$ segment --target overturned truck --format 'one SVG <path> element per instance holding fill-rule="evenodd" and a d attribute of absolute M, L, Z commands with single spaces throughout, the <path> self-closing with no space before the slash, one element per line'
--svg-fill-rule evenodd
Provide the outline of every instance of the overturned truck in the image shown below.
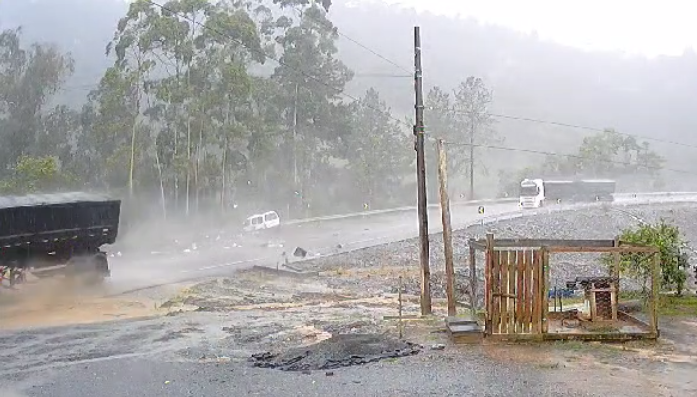
<path fill-rule="evenodd" d="M 68 277 L 79 277 L 90 282 L 99 282 L 110 275 L 107 256 L 101 247 L 115 242 L 118 233 L 121 205 L 121 201 L 97 194 L 77 192 L 73 193 L 42 194 L 22 196 L 0 196 L 0 282 L 5 281 L 12 285 L 25 281 L 28 272 L 37 277 L 53 276 L 61 273 Z"/>

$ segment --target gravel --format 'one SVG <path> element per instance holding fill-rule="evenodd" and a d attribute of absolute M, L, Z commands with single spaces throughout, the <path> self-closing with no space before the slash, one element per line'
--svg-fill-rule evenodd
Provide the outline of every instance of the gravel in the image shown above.
<path fill-rule="evenodd" d="M 697 204 L 692 203 L 678 204 L 673 203 L 629 206 L 605 206 L 572 211 L 558 211 L 506 220 L 489 224 L 474 226 L 453 232 L 454 257 L 456 272 L 456 287 L 461 298 L 465 297 L 469 287 L 469 250 L 467 242 L 470 238 L 483 238 L 489 230 L 498 238 L 605 239 L 612 239 L 625 228 L 639 225 L 641 221 L 654 222 L 662 218 L 678 226 L 690 246 L 697 244 L 697 224 L 693 220 L 697 218 Z M 418 294 L 420 290 L 420 278 L 416 270 L 419 266 L 419 247 L 418 238 L 401 241 L 302 262 L 294 264 L 304 270 L 325 271 L 335 271 L 339 269 L 353 269 L 387 267 L 402 267 L 405 271 L 404 292 Z M 607 274 L 605 268 L 599 261 L 600 254 L 557 254 L 552 259 L 550 277 L 552 284 L 563 288 L 566 282 L 581 276 L 598 276 Z M 443 266 L 443 246 L 441 234 L 431 234 L 430 241 L 432 280 L 432 293 L 435 298 L 445 298 Z M 640 282 L 624 275 L 623 288 L 638 288 Z M 483 280 L 483 255 L 479 252 L 477 260 L 478 279 Z M 390 283 L 395 286 L 384 292 L 396 292 L 398 283 L 394 280 Z M 478 294 L 481 300 L 481 287 Z"/>

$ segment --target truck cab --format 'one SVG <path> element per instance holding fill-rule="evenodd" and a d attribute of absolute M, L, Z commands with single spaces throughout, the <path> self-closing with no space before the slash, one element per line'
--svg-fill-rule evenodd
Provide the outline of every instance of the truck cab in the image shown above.
<path fill-rule="evenodd" d="M 545 193 L 544 184 L 542 179 L 524 179 L 520 185 L 520 198 L 519 205 L 523 208 L 537 208 L 544 205 Z"/>

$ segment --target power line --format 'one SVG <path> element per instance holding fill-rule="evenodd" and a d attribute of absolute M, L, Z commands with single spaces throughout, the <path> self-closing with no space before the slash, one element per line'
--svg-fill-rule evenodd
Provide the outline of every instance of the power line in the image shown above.
<path fill-rule="evenodd" d="M 584 130 L 594 132 L 605 132 L 607 129 L 580 125 L 555 121 L 518 116 L 486 112 L 478 114 L 486 115 L 497 118 L 529 122 L 533 123 L 550 125 L 574 129 Z M 651 137 L 628 133 L 625 132 L 615 131 L 619 134 L 630 137 L 658 142 L 697 149 L 697 145 Z M 456 113 L 459 114 L 469 114 L 467 113 Z"/>
<path fill-rule="evenodd" d="M 548 120 L 494 113 L 487 112 L 482 114 L 497 118 L 529 122 L 534 123 L 543 124 L 589 131 L 604 133 L 606 129 Z M 339 33 L 340 36 L 345 38 L 379 58 L 401 70 L 411 73 L 408 69 L 356 40 L 340 32 Z M 658 142 L 697 149 L 697 145 L 651 137 L 617 131 L 615 131 L 622 135 L 640 139 Z M 428 108 L 432 110 L 433 108 Z"/>
<path fill-rule="evenodd" d="M 338 32 L 339 36 L 340 36 L 348 40 L 386 62 L 396 67 L 397 68 L 410 74 L 410 77 L 414 77 L 412 75 L 413 71 L 406 68 L 397 63 L 398 62 L 393 61 L 374 50 L 354 39 L 341 32 Z"/>
<path fill-rule="evenodd" d="M 356 78 L 413 78 L 413 75 L 392 74 L 386 73 L 354 73 L 353 77 Z M 75 91 L 89 91 L 98 88 L 100 84 L 98 83 L 92 83 L 88 84 L 76 85 L 70 86 L 66 86 L 58 88 L 58 91 L 66 92 Z"/>
<path fill-rule="evenodd" d="M 415 76 L 411 75 L 410 75 L 388 74 L 384 73 L 361 73 L 357 74 L 354 74 L 354 77 L 367 77 L 386 78 L 412 78 Z"/>
<path fill-rule="evenodd" d="M 344 33 L 337 30 L 337 34 L 342 37 L 353 43 L 377 57 L 391 65 L 409 74 L 409 77 L 413 77 L 413 70 L 406 68 L 386 57 L 374 50 L 370 48 L 366 45 L 350 37 Z M 302 19 L 302 11 L 297 8 L 298 7 L 293 7 L 293 10 L 297 12 Z"/>
<path fill-rule="evenodd" d="M 570 158 L 574 158 L 584 160 L 588 160 L 588 158 L 580 155 L 568 154 L 543 151 L 531 149 L 518 148 L 502 146 L 479 144 L 473 144 L 462 142 L 454 142 L 444 141 L 445 145 L 454 146 L 470 146 L 490 149 L 497 150 L 519 152 L 561 157 Z M 659 167 L 642 167 L 650 170 L 661 171 L 668 171 L 693 175 L 697 175 L 695 172 L 684 170 Z M 629 162 L 618 161 L 606 159 L 592 159 L 595 161 L 621 165 L 633 165 Z"/>

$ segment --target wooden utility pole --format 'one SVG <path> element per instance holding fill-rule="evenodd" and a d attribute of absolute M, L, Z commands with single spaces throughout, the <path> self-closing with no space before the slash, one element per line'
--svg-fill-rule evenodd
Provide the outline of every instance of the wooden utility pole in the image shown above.
<path fill-rule="evenodd" d="M 295 84 L 294 98 L 293 117 L 293 135 L 292 133 L 293 141 L 293 192 L 292 197 L 290 200 L 292 204 L 288 204 L 288 217 L 291 218 L 291 208 L 293 212 L 299 207 L 297 204 L 298 198 L 296 192 L 300 191 L 299 190 L 298 183 L 298 163 L 297 159 L 298 157 L 297 150 L 298 152 L 297 137 L 298 111 L 297 113 L 299 87 L 297 81 Z"/>
<path fill-rule="evenodd" d="M 471 239 L 469 246 L 469 255 L 470 277 L 470 300 L 471 312 L 472 318 L 476 318 L 477 294 L 477 286 L 476 259 L 476 253 L 474 245 L 471 243 L 475 240 Z"/>
<path fill-rule="evenodd" d="M 470 187 L 469 192 L 469 200 L 475 200 L 474 187 L 474 121 L 472 121 L 469 137 L 469 183 Z"/>
<path fill-rule="evenodd" d="M 415 149 L 417 153 L 417 178 L 418 200 L 417 204 L 419 223 L 420 251 L 420 261 L 422 270 L 421 315 L 429 315 L 432 311 L 430 284 L 430 263 L 428 227 L 427 197 L 426 192 L 426 178 L 424 144 L 424 114 L 422 70 L 420 27 L 414 26 L 415 77 L 415 123 L 414 127 L 415 143 Z"/>
<path fill-rule="evenodd" d="M 444 147 L 444 143 L 442 139 L 438 139 L 437 144 L 438 166 L 438 171 L 440 199 L 443 234 L 444 253 L 445 259 L 446 285 L 448 316 L 456 316 L 456 306 L 454 294 L 454 271 L 453 254 L 452 233 L 449 203 L 449 198 L 447 188 L 447 154 Z"/>

